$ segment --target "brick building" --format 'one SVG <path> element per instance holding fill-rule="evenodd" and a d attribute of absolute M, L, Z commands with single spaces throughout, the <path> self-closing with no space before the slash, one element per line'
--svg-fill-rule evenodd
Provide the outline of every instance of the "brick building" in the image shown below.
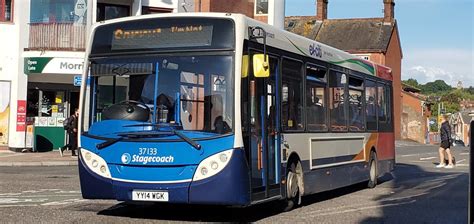
<path fill-rule="evenodd" d="M 429 119 L 431 115 L 431 111 L 430 111 L 426 101 L 426 96 L 420 94 L 420 90 L 416 88 L 403 84 L 402 85 L 402 105 L 401 128 L 401 139 L 408 139 L 422 143 L 429 143 L 428 135 L 429 131 Z"/>

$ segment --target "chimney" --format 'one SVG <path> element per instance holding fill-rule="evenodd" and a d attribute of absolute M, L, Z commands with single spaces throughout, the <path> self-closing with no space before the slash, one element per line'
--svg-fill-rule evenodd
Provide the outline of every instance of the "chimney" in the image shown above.
<path fill-rule="evenodd" d="M 384 4 L 384 21 L 390 22 L 394 20 L 394 8 L 395 4 L 394 0 L 383 0 Z"/>
<path fill-rule="evenodd" d="M 317 0 L 317 7 L 316 20 L 319 21 L 326 20 L 327 18 L 327 10 L 328 0 Z"/>

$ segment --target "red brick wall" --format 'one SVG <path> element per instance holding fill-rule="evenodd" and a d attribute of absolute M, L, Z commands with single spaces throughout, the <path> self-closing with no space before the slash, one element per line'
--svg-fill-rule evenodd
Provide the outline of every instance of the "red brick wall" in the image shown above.
<path fill-rule="evenodd" d="M 405 139 L 409 139 L 414 140 L 421 143 L 425 143 L 425 135 L 427 131 L 427 121 L 426 116 L 422 115 L 423 109 L 421 103 L 422 101 L 416 97 L 405 92 L 402 92 L 402 106 L 403 114 L 401 118 L 401 123 L 400 138 Z"/>
<path fill-rule="evenodd" d="M 394 129 L 395 139 L 401 139 L 401 116 L 402 110 L 401 103 L 402 99 L 401 74 L 401 63 L 402 57 L 401 52 L 401 48 L 398 37 L 398 29 L 394 29 L 387 51 L 385 56 L 385 60 L 383 64 L 391 68 L 392 70 L 393 80 L 394 116 Z"/>

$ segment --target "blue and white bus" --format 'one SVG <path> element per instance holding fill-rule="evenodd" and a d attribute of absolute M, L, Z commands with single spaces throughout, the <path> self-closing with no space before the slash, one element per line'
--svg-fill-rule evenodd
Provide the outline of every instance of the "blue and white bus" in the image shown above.
<path fill-rule="evenodd" d="M 208 13 L 188 13 L 182 14 L 151 15 L 118 19 L 100 23 L 94 26 L 86 52 L 85 68 L 81 90 L 80 106 L 79 167 L 82 196 L 88 199 L 115 199 L 119 201 L 150 201 L 157 202 L 246 206 L 272 200 L 283 200 L 289 208 L 301 202 L 301 196 L 367 181 L 370 188 L 377 184 L 377 177 L 393 169 L 395 161 L 392 110 L 392 77 L 389 69 L 317 42 L 273 27 L 238 14 Z"/>

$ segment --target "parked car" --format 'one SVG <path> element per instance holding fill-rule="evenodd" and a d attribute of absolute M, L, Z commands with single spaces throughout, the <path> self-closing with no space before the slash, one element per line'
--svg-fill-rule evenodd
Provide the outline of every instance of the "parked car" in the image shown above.
<path fill-rule="evenodd" d="M 465 143 L 461 140 L 459 139 L 455 140 L 457 139 L 455 139 L 452 144 L 455 148 L 457 146 L 466 147 Z"/>
<path fill-rule="evenodd" d="M 455 147 L 457 146 L 462 147 L 466 147 L 465 143 L 464 142 L 460 137 L 456 135 L 452 135 L 453 143 L 452 141 L 452 146 Z"/>

